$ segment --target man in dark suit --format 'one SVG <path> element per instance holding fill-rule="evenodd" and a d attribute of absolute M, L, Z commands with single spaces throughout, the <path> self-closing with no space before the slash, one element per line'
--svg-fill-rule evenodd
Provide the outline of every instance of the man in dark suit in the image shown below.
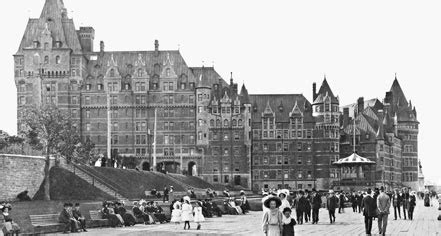
<path fill-rule="evenodd" d="M 335 222 L 335 211 L 338 206 L 338 198 L 334 195 L 334 191 L 332 190 L 330 190 L 329 193 L 329 195 L 327 199 L 327 208 L 329 212 L 330 222 L 331 224 Z"/>
<path fill-rule="evenodd" d="M 358 191 L 358 193 L 356 197 L 357 204 L 358 208 L 358 213 L 361 213 L 361 208 L 363 196 L 361 192 L 362 191 Z"/>
<path fill-rule="evenodd" d="M 81 212 L 80 209 L 80 205 L 79 203 L 75 203 L 75 206 L 73 210 L 72 211 L 73 217 L 80 223 L 81 229 L 85 232 L 87 232 L 86 227 L 86 221 L 85 217 L 83 217 Z"/>
<path fill-rule="evenodd" d="M 78 232 L 77 227 L 77 222 L 73 216 L 72 213 L 72 204 L 68 203 L 64 203 L 64 208 L 61 212 L 59 216 L 59 222 L 65 224 L 65 227 L 63 233 L 68 233 L 69 230 L 74 233 L 74 232 Z"/>
<path fill-rule="evenodd" d="M 396 188 L 392 196 L 392 204 L 394 208 L 394 220 L 397 220 L 397 212 L 398 210 L 398 215 L 401 220 L 400 206 L 401 208 L 402 201 L 402 197 L 399 192 Z"/>
<path fill-rule="evenodd" d="M 367 191 L 367 195 L 363 198 L 362 203 L 363 212 L 365 220 L 365 224 L 366 232 L 367 235 L 371 235 L 372 224 L 372 220 L 373 218 L 376 214 L 376 206 L 374 198 L 371 196 L 372 192 L 370 188 Z"/>
<path fill-rule="evenodd" d="M 321 197 L 316 191 L 313 191 L 312 200 L 312 224 L 318 223 L 319 217 L 319 210 L 321 206 L 322 202 Z"/>

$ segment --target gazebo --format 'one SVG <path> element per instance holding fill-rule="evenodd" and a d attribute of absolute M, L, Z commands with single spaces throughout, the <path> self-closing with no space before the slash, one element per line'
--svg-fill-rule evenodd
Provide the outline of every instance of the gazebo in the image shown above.
<path fill-rule="evenodd" d="M 334 187 L 337 187 L 339 189 L 353 190 L 355 189 L 359 190 L 374 185 L 373 181 L 370 179 L 366 179 L 363 173 L 363 167 L 368 166 L 375 165 L 375 162 L 368 159 L 360 156 L 355 152 L 349 156 L 345 158 L 340 159 L 332 164 L 339 167 L 340 167 L 340 179 L 336 184 L 334 181 Z"/>

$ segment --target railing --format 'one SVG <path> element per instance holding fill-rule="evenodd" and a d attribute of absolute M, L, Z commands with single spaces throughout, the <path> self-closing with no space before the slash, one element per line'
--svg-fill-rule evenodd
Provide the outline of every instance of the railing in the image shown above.
<path fill-rule="evenodd" d="M 375 184 L 375 182 L 374 181 L 360 180 L 342 180 L 340 181 L 333 181 L 333 185 L 336 186 L 374 186 Z"/>
<path fill-rule="evenodd" d="M 73 168 L 73 173 L 76 174 L 76 169 L 77 169 L 88 175 L 92 178 L 92 185 L 95 186 L 95 181 L 97 181 L 101 184 L 105 186 L 115 193 L 114 194 L 115 198 L 117 198 L 118 193 L 121 197 L 123 195 L 119 194 L 117 189 L 111 185 L 107 183 L 108 179 L 107 181 L 106 178 L 99 177 L 95 174 L 91 172 L 85 168 L 81 167 L 78 165 L 72 164 Z"/>

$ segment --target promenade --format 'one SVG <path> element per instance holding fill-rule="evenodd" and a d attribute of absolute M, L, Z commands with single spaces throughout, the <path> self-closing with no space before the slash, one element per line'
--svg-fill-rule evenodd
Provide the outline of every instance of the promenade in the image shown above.
<path fill-rule="evenodd" d="M 160 236 L 177 235 L 186 236 L 239 235 L 263 235 L 261 224 L 262 212 L 252 212 L 249 214 L 236 216 L 226 215 L 220 218 L 209 218 L 202 226 L 202 230 L 195 230 L 196 224 L 192 223 L 192 229 L 183 231 L 183 224 L 179 225 L 170 224 L 152 225 L 137 225 L 133 227 L 119 228 L 91 229 L 86 233 L 74 234 L 77 235 L 101 235 L 105 236 L 118 235 L 127 235 L 131 236 L 144 235 L 156 235 Z M 352 212 L 352 208 L 346 208 L 344 213 L 340 214 L 336 213 L 336 220 L 335 224 L 329 224 L 328 214 L 326 209 L 320 209 L 320 221 L 316 226 L 309 223 L 295 226 L 296 235 L 303 235 L 307 236 L 318 235 L 365 235 L 364 226 L 364 219 L 362 214 Z M 439 214 L 437 202 L 433 207 L 423 207 L 422 202 L 418 200 L 413 221 L 401 219 L 393 220 L 393 208 L 391 208 L 392 214 L 389 215 L 389 223 L 387 229 L 387 235 L 416 235 L 420 236 L 431 235 L 441 235 L 441 221 L 436 220 Z M 373 227 L 372 234 L 378 234 L 378 228 L 377 221 L 373 221 Z"/>

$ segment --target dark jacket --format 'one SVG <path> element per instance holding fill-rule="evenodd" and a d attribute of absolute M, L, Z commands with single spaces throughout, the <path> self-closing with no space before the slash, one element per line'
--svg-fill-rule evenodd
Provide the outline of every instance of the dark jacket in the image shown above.
<path fill-rule="evenodd" d="M 359 194 L 356 196 L 356 199 L 357 203 L 360 207 L 361 206 L 363 198 L 363 196 Z"/>
<path fill-rule="evenodd" d="M 69 212 L 65 209 L 63 209 L 60 214 L 59 217 L 59 222 L 62 223 L 70 223 L 71 216 Z"/>
<path fill-rule="evenodd" d="M 414 196 L 409 196 L 409 206 L 411 207 L 415 207 L 416 205 L 416 197 Z"/>
<path fill-rule="evenodd" d="M 72 212 L 73 217 L 78 220 L 78 219 L 83 218 L 84 218 L 79 210 L 73 209 Z"/>
<path fill-rule="evenodd" d="M 308 209 L 309 205 L 309 201 L 303 196 L 299 198 L 298 205 L 298 209 L 301 211 L 306 211 Z"/>
<path fill-rule="evenodd" d="M 403 200 L 401 195 L 399 194 L 395 194 L 395 192 L 392 196 L 391 200 L 393 204 L 394 208 L 395 207 L 399 206 L 398 207 L 401 205 L 402 201 Z"/>
<path fill-rule="evenodd" d="M 338 206 L 339 201 L 337 197 L 335 196 L 331 196 L 333 197 L 328 197 L 327 200 L 327 209 L 330 210 L 335 210 Z"/>
<path fill-rule="evenodd" d="M 373 217 L 377 215 L 376 208 L 376 206 L 375 201 L 373 197 L 369 195 L 365 196 L 367 197 L 364 197 L 362 202 L 363 214 L 368 217 Z"/>
<path fill-rule="evenodd" d="M 322 203 L 321 196 L 317 194 L 315 197 L 312 197 L 312 208 L 315 209 L 320 209 Z"/>
<path fill-rule="evenodd" d="M 142 218 L 144 214 L 140 209 L 140 208 L 135 206 L 132 210 L 134 215 L 136 216 L 134 217 L 141 218 Z"/>

